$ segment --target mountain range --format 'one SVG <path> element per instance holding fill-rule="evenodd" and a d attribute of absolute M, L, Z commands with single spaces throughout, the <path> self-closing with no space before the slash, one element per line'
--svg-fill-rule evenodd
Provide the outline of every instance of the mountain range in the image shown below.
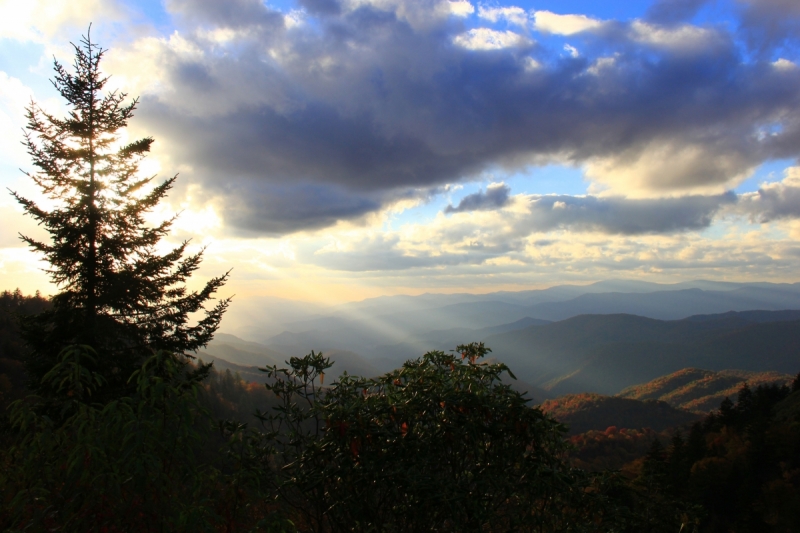
<path fill-rule="evenodd" d="M 427 349 L 444 349 L 457 343 L 456 339 L 463 335 L 464 340 L 483 340 L 493 351 L 491 357 L 508 365 L 522 381 L 552 397 L 570 393 L 592 392 L 609 395 L 686 368 L 701 368 L 711 371 L 733 369 L 756 372 L 769 371 L 793 375 L 800 369 L 800 311 L 753 311 L 694 316 L 682 320 L 664 321 L 632 315 L 583 315 L 557 322 L 533 324 L 528 320 L 473 331 L 449 330 L 428 333 Z M 267 345 L 244 341 L 232 335 L 220 334 L 200 356 L 213 356 L 238 365 L 251 366 L 284 365 L 288 358 L 310 351 L 287 345 Z M 407 359 L 422 355 L 405 346 L 389 345 L 376 356 L 365 356 L 353 350 L 333 349 L 322 352 L 335 362 L 331 378 L 343 372 L 371 376 L 401 365 Z"/>
<path fill-rule="evenodd" d="M 518 379 L 507 381 L 572 426 L 573 430 L 606 429 L 603 424 L 656 429 L 684 424 L 717 407 L 725 396 L 734 397 L 744 380 L 752 385 L 789 382 L 800 369 L 800 284 L 742 284 L 699 281 L 674 285 L 661 285 L 637 282 L 602 282 L 587 286 L 561 286 L 535 291 L 506 292 L 481 295 L 460 294 L 381 297 L 322 310 L 309 305 L 292 307 L 278 334 L 262 330 L 257 343 L 221 333 L 199 356 L 250 380 L 263 382 L 265 375 L 255 367 L 284 366 L 290 357 L 301 356 L 313 350 L 321 351 L 335 363 L 329 374 L 332 381 L 344 372 L 374 377 L 430 350 L 452 350 L 459 344 L 480 340 L 492 349 L 490 359 L 508 364 Z"/>
<path fill-rule="evenodd" d="M 292 345 L 312 339 L 328 344 L 313 349 L 349 349 L 360 353 L 356 346 L 366 347 L 414 341 L 427 333 L 457 328 L 478 329 L 512 323 L 524 318 L 557 321 L 583 314 L 625 313 L 665 320 L 673 320 L 699 314 L 712 314 L 730 311 L 800 309 L 800 283 L 791 284 L 714 282 L 701 280 L 674 284 L 662 284 L 625 280 L 613 280 L 584 285 L 562 285 L 540 290 L 508 291 L 483 294 L 425 294 L 414 296 L 385 296 L 334 306 L 321 306 L 305 302 L 270 298 L 253 298 L 236 302 L 223 323 L 224 332 L 266 344 Z"/>
<path fill-rule="evenodd" d="M 744 316 L 758 316 L 759 321 L 752 321 L 735 314 L 727 313 L 713 317 L 693 317 L 681 320 L 665 321 L 630 315 L 584 315 L 542 326 L 536 326 L 488 337 L 484 340 L 499 360 L 505 363 L 524 379 L 556 396 L 569 393 L 592 392 L 611 395 L 633 385 L 640 384 L 688 367 L 702 368 L 715 371 L 729 369 L 757 371 L 772 371 L 795 375 L 800 369 L 800 318 L 795 311 L 763 312 Z"/>

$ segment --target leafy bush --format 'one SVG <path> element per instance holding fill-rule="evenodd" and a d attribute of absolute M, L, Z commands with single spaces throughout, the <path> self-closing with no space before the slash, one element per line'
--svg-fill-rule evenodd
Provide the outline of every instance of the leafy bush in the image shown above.
<path fill-rule="evenodd" d="M 271 413 L 259 415 L 268 430 L 260 453 L 279 470 L 275 491 L 296 510 L 301 526 L 316 531 L 608 531 L 609 514 L 601 481 L 571 468 L 565 460 L 567 447 L 563 437 L 565 428 L 528 404 L 528 399 L 501 382 L 501 375 L 509 369 L 504 365 L 478 362 L 489 350 L 480 343 L 457 347 L 462 357 L 433 351 L 379 378 L 367 379 L 345 375 L 327 389 L 323 384 L 324 373 L 332 364 L 319 353 L 291 359 L 289 369 L 266 368 L 272 384 L 266 386 L 284 402 Z"/>

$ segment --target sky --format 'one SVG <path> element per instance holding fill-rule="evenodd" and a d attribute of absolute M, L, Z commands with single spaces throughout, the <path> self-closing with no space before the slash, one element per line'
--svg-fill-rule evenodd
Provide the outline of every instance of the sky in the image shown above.
<path fill-rule="evenodd" d="M 193 249 L 205 248 L 205 260 L 193 284 L 232 269 L 224 294 L 248 303 L 267 296 L 331 304 L 383 295 L 517 290 L 612 279 L 637 279 L 666 283 L 697 279 L 800 282 L 800 2 L 793 0 L 518 1 L 422 0 L 0 0 L 0 187 L 35 198 L 39 191 L 21 171 L 33 169 L 23 146 L 24 110 L 31 102 L 57 114 L 69 111 L 49 83 L 54 59 L 70 66 L 73 48 L 90 26 L 92 39 L 108 50 L 100 68 L 112 78 L 108 85 L 140 99 L 122 141 L 151 136 L 156 140 L 141 172 L 163 178 L 180 175 L 168 199 L 151 215 L 154 222 L 177 212 L 181 215 L 163 249 L 189 238 Z M 40 258 L 22 244 L 18 235 L 44 236 L 8 193 L 0 196 L 0 288 L 55 294 Z"/>

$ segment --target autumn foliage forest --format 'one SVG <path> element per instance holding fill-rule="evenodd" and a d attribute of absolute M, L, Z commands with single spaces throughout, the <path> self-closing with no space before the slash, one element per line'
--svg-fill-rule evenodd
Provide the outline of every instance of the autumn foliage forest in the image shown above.
<path fill-rule="evenodd" d="M 653 427 L 634 400 L 581 395 L 537 407 L 508 384 L 513 369 L 486 357 L 492 351 L 481 343 L 462 344 L 450 352 L 432 351 L 380 376 L 341 376 L 334 382 L 324 379 L 333 362 L 319 352 L 289 359 L 284 367 L 263 367 L 261 383 L 246 382 L 231 371 L 219 372 L 196 357 L 197 350 L 210 342 L 232 300 L 215 298 L 230 275 L 224 272 L 193 292 L 185 285 L 202 260 L 202 252 L 189 254 L 185 242 L 161 256 L 155 248 L 169 234 L 173 218 L 151 228 L 143 217 L 167 195 L 176 178 L 159 183 L 138 176 L 138 165 L 154 140 L 148 137 L 118 147 L 118 133 L 133 116 L 138 101 L 105 88 L 100 66 L 104 51 L 87 36 L 76 46 L 72 69 L 56 62 L 54 84 L 71 110 L 66 118 L 53 117 L 33 104 L 27 109 L 28 127 L 24 140 L 34 168 L 28 175 L 56 207 L 49 210 L 13 192 L 23 209 L 49 233 L 49 240 L 22 239 L 50 264 L 49 273 L 60 292 L 51 297 L 4 291 L 0 296 L 0 522 L 3 531 L 129 531 L 502 532 L 794 532 L 800 525 L 800 375 L 790 386 L 766 383 L 741 389 L 708 415 L 671 418 L 665 427 Z M 607 430 L 569 431 L 562 423 L 578 405 L 592 405 L 628 425 L 608 424 Z"/>

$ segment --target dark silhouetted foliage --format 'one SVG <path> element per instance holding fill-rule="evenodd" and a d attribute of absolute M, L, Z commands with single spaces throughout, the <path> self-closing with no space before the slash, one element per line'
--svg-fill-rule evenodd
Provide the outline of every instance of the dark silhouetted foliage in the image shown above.
<path fill-rule="evenodd" d="M 665 455 L 660 476 L 656 484 L 661 490 L 685 501 L 701 506 L 705 516 L 699 530 L 706 533 L 791 532 L 800 530 L 800 455 L 800 395 L 785 386 L 765 385 L 752 389 L 745 384 L 740 390 L 735 403 L 726 398 L 718 411 L 692 426 L 686 442 L 679 434 L 674 437 L 672 445 Z M 653 471 L 652 460 L 648 459 L 642 469 L 642 475 Z"/>
<path fill-rule="evenodd" d="M 636 513 L 637 497 L 625 499 L 617 495 L 627 492 L 620 477 L 590 474 L 571 466 L 567 459 L 568 444 L 563 440 L 565 429 L 500 380 L 506 365 L 478 362 L 488 350 L 481 343 L 457 347 L 461 357 L 438 352 L 429 353 L 377 379 L 344 376 L 327 389 L 322 382 L 331 363 L 320 354 L 290 360 L 290 369 L 267 368 L 268 374 L 274 381 L 266 387 L 282 399 L 282 405 L 261 417 L 268 430 L 263 452 L 278 464 L 276 491 L 283 501 L 297 511 L 298 523 L 313 531 L 642 531 L 646 524 Z M 679 515 L 671 523 L 677 531 L 681 524 Z"/>
<path fill-rule="evenodd" d="M 10 402 L 23 397 L 27 391 L 26 385 L 27 381 L 23 363 L 27 350 L 20 332 L 20 320 L 24 317 L 41 313 L 50 308 L 50 301 L 37 293 L 32 296 L 26 296 L 17 288 L 14 292 L 4 290 L 0 295 L 0 425 L 2 422 L 6 408 Z"/>
<path fill-rule="evenodd" d="M 11 413 L 12 429 L 17 439 L 0 457 L 0 525 L 4 531 L 184 531 L 247 531 L 260 522 L 264 529 L 285 530 L 265 503 L 270 498 L 257 490 L 259 485 L 240 475 L 231 456 L 236 455 L 236 441 L 225 443 L 212 462 L 200 460 L 216 425 L 198 397 L 202 388 L 197 373 L 187 372 L 186 364 L 168 352 L 156 352 L 130 378 L 135 393 L 103 404 L 92 403 L 93 392 L 103 385 L 103 376 L 90 370 L 95 352 L 88 346 L 75 346 L 62 351 L 59 361 L 43 379 L 67 399 L 60 404 L 60 422 L 40 413 L 38 396 L 14 403 Z"/>

